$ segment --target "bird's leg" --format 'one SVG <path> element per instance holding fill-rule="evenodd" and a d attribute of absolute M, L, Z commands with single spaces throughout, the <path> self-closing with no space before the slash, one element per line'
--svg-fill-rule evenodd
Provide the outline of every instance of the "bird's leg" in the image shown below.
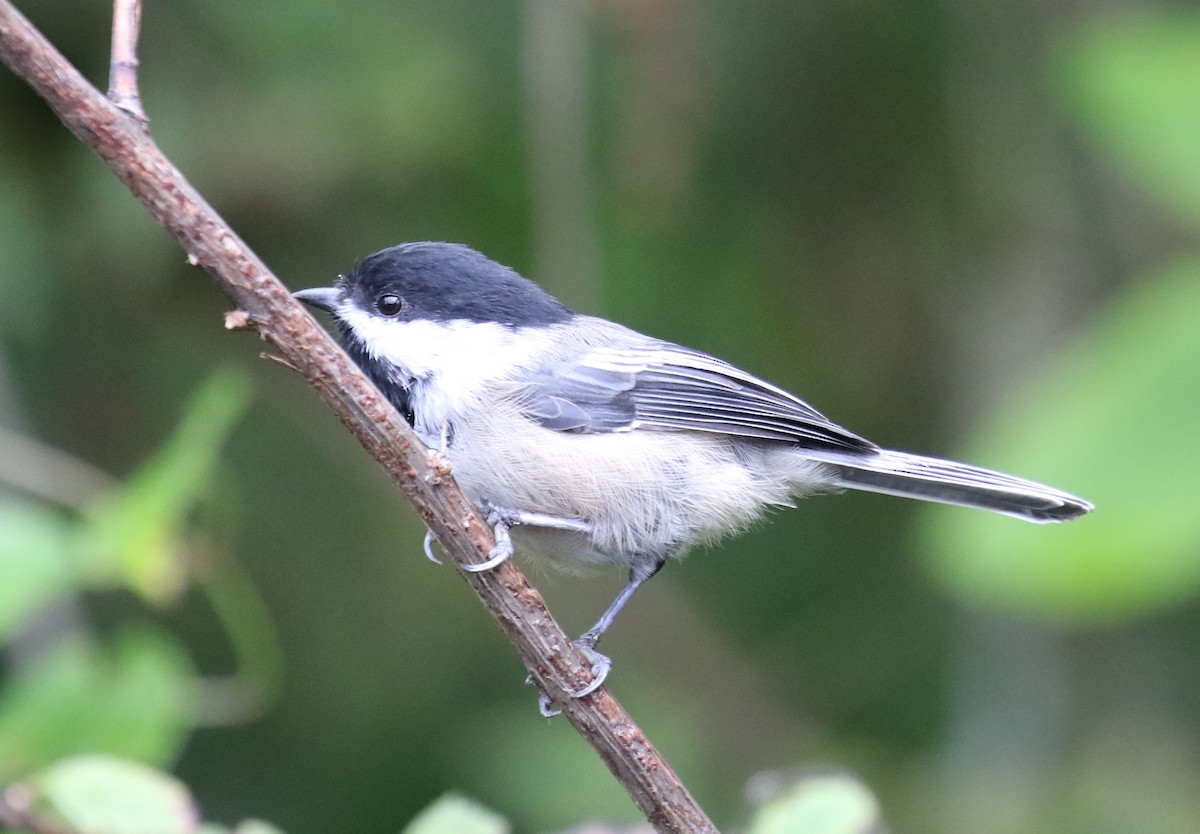
<path fill-rule="evenodd" d="M 600 638 L 612 624 L 618 614 L 634 593 L 650 576 L 641 576 L 631 573 L 631 577 L 597 622 L 587 631 L 574 641 L 581 648 L 589 651 L 593 650 Z"/>
<path fill-rule="evenodd" d="M 491 551 L 489 559 L 481 563 L 459 565 L 464 570 L 470 572 L 481 572 L 494 568 L 512 556 L 513 548 L 510 532 L 511 527 L 521 525 L 548 528 L 580 533 L 590 533 L 592 528 L 590 523 L 581 519 L 561 517 L 498 506 L 490 502 L 484 502 L 488 524 L 492 526 L 496 543 Z"/>
<path fill-rule="evenodd" d="M 667 561 L 663 557 L 652 562 L 641 564 L 635 562 L 627 582 L 596 623 L 573 642 L 582 655 L 590 662 L 593 681 L 579 690 L 570 694 L 570 698 L 582 698 L 592 693 L 602 685 L 613 667 L 611 659 L 595 650 L 595 646 L 639 587 L 658 572 Z M 539 710 L 544 717 L 553 717 L 561 712 L 552 706 L 551 698 L 544 692 L 539 692 Z"/>

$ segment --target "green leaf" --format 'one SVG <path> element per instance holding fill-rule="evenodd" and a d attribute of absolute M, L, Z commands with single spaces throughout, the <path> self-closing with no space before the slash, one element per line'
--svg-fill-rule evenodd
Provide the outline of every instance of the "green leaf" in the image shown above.
<path fill-rule="evenodd" d="M 148 601 L 159 604 L 169 603 L 183 590 L 185 577 L 182 547 L 188 515 L 205 492 L 225 439 L 249 404 L 250 390 L 246 375 L 229 370 L 215 372 L 196 393 L 173 437 L 122 489 L 95 508 L 78 544 L 80 561 L 94 585 L 105 585 L 122 580 Z"/>
<path fill-rule="evenodd" d="M 249 819 L 239 823 L 234 831 L 234 834 L 284 834 L 283 830 L 271 824 L 264 821 L 253 819 Z"/>
<path fill-rule="evenodd" d="M 56 514 L 31 504 L 0 502 L 0 643 L 4 642 L 21 623 L 52 599 L 72 588 L 73 578 L 67 558 L 68 536 L 68 523 Z"/>
<path fill-rule="evenodd" d="M 190 793 L 184 785 L 168 775 L 141 764 L 103 755 L 89 755 L 70 758 L 56 764 L 28 782 L 34 793 L 35 808 L 42 813 L 50 812 L 72 829 L 90 834 L 192 834 L 198 824 L 198 814 Z"/>
<path fill-rule="evenodd" d="M 253 819 L 249 819 L 239 823 L 234 831 L 234 834 L 284 834 L 283 830 L 271 824 L 264 821 Z"/>
<path fill-rule="evenodd" d="M 503 818 L 473 801 L 456 795 L 444 795 L 424 810 L 404 829 L 402 834 L 507 834 L 511 829 L 509 824 Z"/>
<path fill-rule="evenodd" d="M 111 647 L 103 648 L 81 639 L 66 641 L 13 676 L 0 697 L 0 784 L 68 755 L 87 752 L 105 752 L 156 764 L 168 764 L 176 759 L 194 722 L 194 684 L 186 652 L 170 638 L 148 629 L 124 632 Z"/>
<path fill-rule="evenodd" d="M 1111 15 L 1085 26 L 1063 44 L 1057 75 L 1064 100 L 1076 114 L 1097 144 L 1115 157 L 1145 185 L 1189 220 L 1200 222 L 1200 97 L 1200 17 L 1193 12 L 1169 14 Z"/>
<path fill-rule="evenodd" d="M 1200 514 L 1196 510 L 1196 466 L 1200 452 L 1200 261 L 1187 261 L 1137 283 L 1064 355 L 1050 364 L 984 428 L 969 454 L 971 459 L 1067 488 L 1095 502 L 1094 514 L 1064 525 L 1039 526 L 1006 518 L 944 508 L 926 510 L 922 532 L 929 572 L 950 592 L 973 605 L 1067 622 L 1098 623 L 1146 615 L 1194 596 L 1200 587 Z"/>
<path fill-rule="evenodd" d="M 202 823 L 196 830 L 194 834 L 284 834 L 283 830 L 271 824 L 260 820 L 250 819 L 239 823 L 235 829 L 209 822 Z"/>
<path fill-rule="evenodd" d="M 883 830 L 878 802 L 868 788 L 855 778 L 846 774 L 827 774 L 803 777 L 788 787 L 781 790 L 758 810 L 747 830 L 748 834 L 876 834 Z"/>

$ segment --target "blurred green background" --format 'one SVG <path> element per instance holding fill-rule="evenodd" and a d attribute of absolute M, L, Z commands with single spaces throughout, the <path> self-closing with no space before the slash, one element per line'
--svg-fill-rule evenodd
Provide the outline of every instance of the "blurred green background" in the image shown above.
<path fill-rule="evenodd" d="M 162 149 L 290 287 L 324 284 L 363 255 L 403 240 L 461 240 L 537 279 L 571 305 L 718 354 L 798 393 L 847 427 L 889 446 L 970 460 L 1050 482 L 1096 501 L 1095 516 L 1054 529 L 866 494 L 817 499 L 665 572 L 641 593 L 604 643 L 617 664 L 610 684 L 722 828 L 744 821 L 743 785 L 757 771 L 828 765 L 855 770 L 873 789 L 897 832 L 1193 832 L 1200 815 L 1200 486 L 1200 15 L 1186 4 L 995 2 L 764 3 L 615 0 L 172 3 L 147 4 L 141 48 L 143 98 Z M 587 819 L 637 820 L 636 811 L 566 722 L 541 720 L 517 659 L 454 572 L 421 556 L 422 526 L 377 468 L 296 375 L 257 358 L 261 342 L 221 328 L 229 303 L 30 91 L 5 70 L 0 79 L 0 784 L 75 752 L 113 752 L 169 769 L 191 786 L 207 819 L 266 818 L 293 832 L 393 832 L 447 789 L 473 796 L 526 830 L 561 829 Z M 107 82 L 108 4 L 25 0 L 19 6 L 96 83 Z M 622 583 L 619 574 L 532 576 L 569 632 L 586 629 Z"/>

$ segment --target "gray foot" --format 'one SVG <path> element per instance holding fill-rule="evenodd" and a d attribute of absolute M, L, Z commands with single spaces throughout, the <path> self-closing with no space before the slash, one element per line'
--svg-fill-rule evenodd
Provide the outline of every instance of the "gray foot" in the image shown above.
<path fill-rule="evenodd" d="M 563 530 L 588 534 L 591 530 L 590 523 L 579 519 L 560 517 L 508 508 L 485 502 L 487 513 L 487 523 L 492 526 L 496 544 L 490 553 L 489 559 L 481 563 L 459 565 L 464 570 L 470 572 L 481 572 L 493 569 L 511 557 L 514 551 L 510 531 L 513 526 L 521 525 Z"/>

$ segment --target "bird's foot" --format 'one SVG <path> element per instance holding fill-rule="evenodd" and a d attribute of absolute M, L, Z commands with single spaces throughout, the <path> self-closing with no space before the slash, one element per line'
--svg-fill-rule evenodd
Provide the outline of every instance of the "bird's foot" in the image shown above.
<path fill-rule="evenodd" d="M 491 550 L 488 559 L 481 563 L 461 564 L 461 568 L 466 571 L 475 573 L 487 571 L 493 569 L 511 557 L 514 551 L 510 530 L 513 525 L 520 523 L 518 512 L 493 505 L 489 502 L 486 506 L 488 510 L 486 518 L 486 522 L 492 527 L 495 544 Z"/>
<path fill-rule="evenodd" d="M 587 633 L 573 642 L 576 648 L 589 664 L 593 680 L 584 687 L 568 694 L 571 699 L 579 699 L 590 695 L 602 686 L 611 670 L 612 660 L 594 649 L 596 639 Z M 541 716 L 548 718 L 561 714 L 561 709 L 555 707 L 549 694 L 543 690 L 538 692 L 538 708 Z M 526 678 L 526 684 L 533 685 L 532 675 Z"/>
<path fill-rule="evenodd" d="M 562 517 L 514 509 L 498 505 L 486 500 L 483 505 L 487 512 L 486 521 L 492 528 L 496 543 L 490 553 L 489 559 L 481 563 L 461 565 L 462 569 L 471 572 L 481 572 L 495 568 L 513 555 L 514 550 L 510 532 L 513 526 L 521 525 L 563 530 L 581 533 L 589 533 L 592 529 L 590 523 L 580 519 Z"/>

